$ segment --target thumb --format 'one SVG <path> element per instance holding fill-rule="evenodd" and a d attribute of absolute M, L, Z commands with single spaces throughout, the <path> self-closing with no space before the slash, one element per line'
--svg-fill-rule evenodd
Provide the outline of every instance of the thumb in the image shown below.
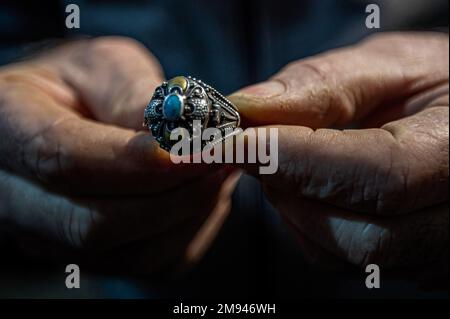
<path fill-rule="evenodd" d="M 267 81 L 243 89 L 231 95 L 229 99 L 237 105 L 245 124 L 251 126 L 280 124 L 287 125 L 300 125 L 314 128 L 344 125 L 363 118 L 378 108 L 391 103 L 402 103 L 418 93 L 426 91 L 448 82 L 448 36 L 437 34 L 385 34 L 375 36 L 355 46 L 331 51 L 321 55 L 291 63 Z"/>

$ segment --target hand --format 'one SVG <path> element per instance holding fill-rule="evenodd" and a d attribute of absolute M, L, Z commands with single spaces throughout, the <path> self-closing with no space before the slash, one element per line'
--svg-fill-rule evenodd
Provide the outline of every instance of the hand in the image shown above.
<path fill-rule="evenodd" d="M 411 267 L 448 259 L 449 109 L 448 89 L 449 85 L 449 48 L 448 35 L 432 34 L 386 34 L 372 37 L 355 46 L 336 50 L 314 57 L 292 63 L 265 82 L 246 88 L 230 97 L 237 105 L 247 125 L 272 125 L 279 128 L 279 169 L 276 174 L 259 176 L 269 197 L 284 218 L 300 237 L 302 247 L 315 262 L 341 261 L 363 266 L 374 262 L 382 267 Z M 245 164 L 246 169 L 256 174 L 257 164 Z M 331 129 L 350 125 L 358 128 L 345 130 Z"/>
<path fill-rule="evenodd" d="M 139 44 L 129 39 L 108 37 L 75 42 L 55 49 L 23 62 L 6 66 L 0 69 L 0 217 L 0 224 L 15 226 L 14 237 L 19 240 L 32 236 L 62 246 L 66 251 L 70 248 L 98 260 L 104 257 L 117 263 L 125 262 L 126 267 L 146 272 L 161 269 L 181 261 L 194 260 L 202 253 L 226 215 L 235 178 L 227 179 L 231 173 L 219 167 L 172 163 L 167 152 L 161 150 L 149 133 L 141 131 L 144 107 L 149 101 L 155 87 L 163 81 L 163 73 L 156 59 Z M 188 246 L 203 224 L 204 228 L 193 245 Z"/>

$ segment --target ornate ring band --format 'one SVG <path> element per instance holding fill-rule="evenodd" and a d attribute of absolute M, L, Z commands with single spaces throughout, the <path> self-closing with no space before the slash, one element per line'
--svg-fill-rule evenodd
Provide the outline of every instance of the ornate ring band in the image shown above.
<path fill-rule="evenodd" d="M 153 96 L 144 112 L 144 125 L 148 127 L 155 138 L 163 149 L 169 150 L 178 141 L 170 139 L 171 133 L 176 128 L 185 128 L 189 134 L 187 138 L 191 141 L 199 134 L 198 130 L 194 122 L 200 123 L 201 130 L 209 128 L 215 128 L 220 130 L 221 134 L 221 140 L 225 139 L 233 131 L 240 126 L 240 116 L 235 106 L 215 89 L 200 80 L 191 77 L 178 76 L 168 81 L 163 83 L 155 89 Z M 209 141 L 202 141 L 203 148 Z"/>

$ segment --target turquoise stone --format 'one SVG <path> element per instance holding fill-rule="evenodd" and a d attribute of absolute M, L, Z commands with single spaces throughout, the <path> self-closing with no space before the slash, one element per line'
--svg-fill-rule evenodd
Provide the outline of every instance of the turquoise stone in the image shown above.
<path fill-rule="evenodd" d="M 170 121 L 174 121 L 178 119 L 179 119 L 182 114 L 183 110 L 183 100 L 181 96 L 177 94 L 169 94 L 165 99 L 163 105 L 163 112 L 164 118 Z"/>

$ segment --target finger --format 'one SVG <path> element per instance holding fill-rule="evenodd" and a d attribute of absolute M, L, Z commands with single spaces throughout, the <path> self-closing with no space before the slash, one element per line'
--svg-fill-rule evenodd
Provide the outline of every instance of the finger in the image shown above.
<path fill-rule="evenodd" d="M 443 84 L 448 84 L 448 35 L 434 34 L 394 34 L 373 37 L 353 47 L 335 50 L 318 56 L 291 63 L 267 81 L 246 88 L 229 97 L 238 107 L 244 121 L 251 126 L 274 124 L 295 125 L 302 125 L 316 128 L 343 125 L 365 117 L 380 106 L 402 103 L 420 92 L 431 90 Z"/>
<path fill-rule="evenodd" d="M 433 107 L 407 118 L 384 125 L 381 129 L 349 130 L 342 131 L 327 129 L 312 130 L 308 128 L 295 126 L 279 126 L 278 141 L 268 141 L 278 145 L 278 152 L 271 154 L 273 162 L 278 162 L 278 171 L 271 175 L 260 175 L 261 180 L 267 185 L 289 192 L 294 195 L 325 201 L 332 204 L 357 211 L 378 214 L 400 214 L 419 209 L 448 200 L 448 120 L 449 112 L 448 107 Z M 254 174 L 258 174 L 259 163 L 254 164 L 246 163 L 241 166 Z"/>
<path fill-rule="evenodd" d="M 0 120 L 0 134 L 9 138 L 0 140 L 0 150 L 3 155 L 0 159 L 0 163 L 5 167 L 17 173 L 51 184 L 77 191 L 102 193 L 115 192 L 143 192 L 160 191 L 170 188 L 188 180 L 214 170 L 215 165 L 197 164 L 173 164 L 167 151 L 161 150 L 154 139 L 148 134 L 101 123 L 79 117 L 70 110 L 63 108 L 40 89 L 18 81 L 11 81 L 1 86 L 0 99 L 2 104 Z"/>
<path fill-rule="evenodd" d="M 282 192 L 275 191 L 270 193 L 270 198 L 283 216 L 287 219 L 304 235 L 323 249 L 341 259 L 362 267 L 374 263 L 381 267 L 413 267 L 426 264 L 441 259 L 448 247 L 448 204 L 443 204 L 407 215 L 384 218 L 365 216 L 310 200 L 299 198 L 293 198 Z"/>
<path fill-rule="evenodd" d="M 5 204 L 0 209 L 0 218 L 3 223 L 14 225 L 17 230 L 16 236 L 23 234 L 36 234 L 43 238 L 76 250 L 82 249 L 94 252 L 104 252 L 137 241 L 162 235 L 177 225 L 183 224 L 190 220 L 197 220 L 201 225 L 219 201 L 229 201 L 220 191 L 221 185 L 229 174 L 222 170 L 191 183 L 182 188 L 172 192 L 150 196 L 110 197 L 99 198 L 69 197 L 42 188 L 22 178 L 0 170 L 0 177 L 1 203 Z M 178 202 L 172 199 L 178 197 Z"/>
<path fill-rule="evenodd" d="M 122 37 L 102 37 L 96 39 L 77 42 L 57 49 L 34 62 L 39 68 L 51 71 L 58 77 L 71 89 L 75 91 L 79 100 L 87 105 L 94 119 L 104 122 L 135 129 L 142 129 L 143 112 L 146 105 L 150 100 L 156 86 L 160 85 L 164 78 L 162 69 L 156 58 L 143 46 L 135 40 Z"/>

